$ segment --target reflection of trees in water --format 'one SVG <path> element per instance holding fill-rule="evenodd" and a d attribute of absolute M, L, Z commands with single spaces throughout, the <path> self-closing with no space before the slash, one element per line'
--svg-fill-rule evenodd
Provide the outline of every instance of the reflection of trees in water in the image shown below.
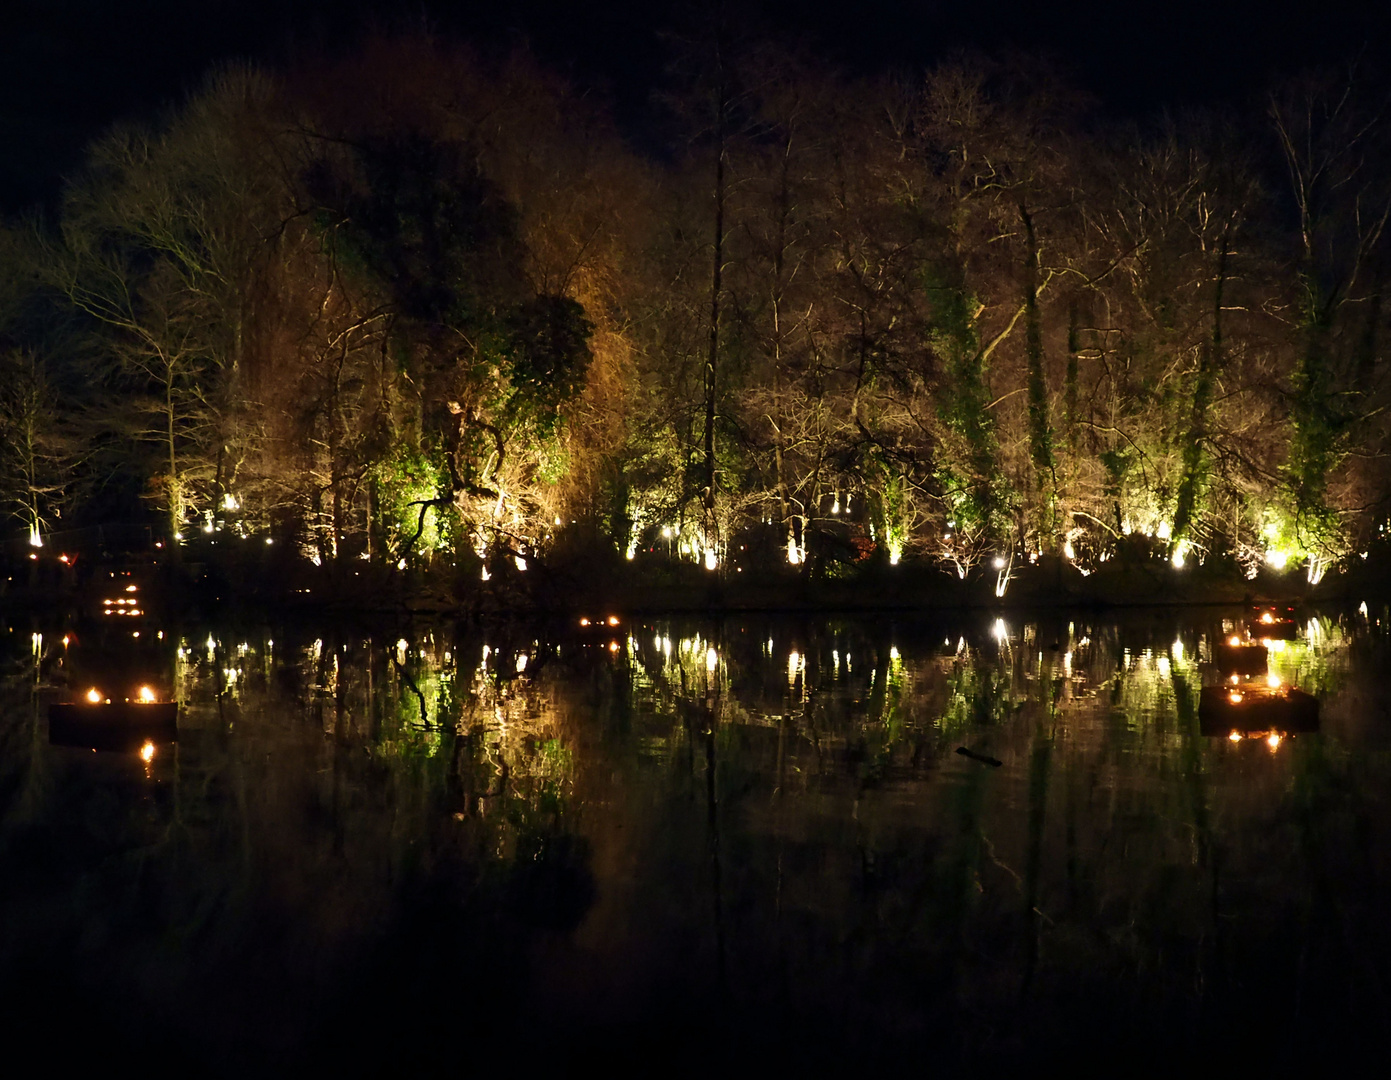
<path fill-rule="evenodd" d="M 1368 1015 L 1388 951 L 1375 915 L 1386 884 L 1382 767 L 1342 739 L 1339 702 L 1372 700 L 1384 638 L 1332 622 L 1317 655 L 1342 691 L 1325 702 L 1325 736 L 1297 739 L 1277 753 L 1202 739 L 1193 715 L 1211 631 L 1156 619 L 1132 625 L 1077 621 L 944 630 L 855 623 L 636 624 L 610 643 L 429 631 L 353 636 L 186 634 L 176 680 L 186 703 L 178 753 L 159 760 L 152 782 L 103 758 L 101 769 L 36 742 L 32 657 L 11 638 L 4 653 L 0 845 L 7 875 L 3 961 L 11 975 L 44 956 L 52 995 L 113 996 L 121 1017 L 147 1010 L 249 1062 L 273 1048 L 326 1043 L 354 1028 L 468 1016 L 506 1026 L 533 1007 L 555 1018 L 554 1038 L 599 1040 L 617 1019 L 647 1024 L 678 1000 L 722 1038 L 755 1038 L 728 1017 L 758 1014 L 782 1037 L 881 1050 L 932 1038 L 948 1057 L 992 1059 L 1078 1030 L 1069 1009 L 1122 1038 L 1176 1025 L 1197 1040 L 1253 1001 L 1272 1012 L 1297 998 L 1305 1016 Z"/>

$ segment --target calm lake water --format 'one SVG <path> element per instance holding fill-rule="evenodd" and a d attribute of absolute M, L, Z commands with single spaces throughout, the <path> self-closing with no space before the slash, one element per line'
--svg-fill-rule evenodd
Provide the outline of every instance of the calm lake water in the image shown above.
<path fill-rule="evenodd" d="M 1242 611 L 811 619 L 636 620 L 613 627 L 411 628 L 37 625 L 11 619 L 0 646 L 0 981 L 6 1000 L 0 1024 L 44 1044 L 55 1064 L 138 1060 L 148 1071 L 247 1076 L 332 1068 L 345 1075 L 549 1065 L 687 1073 L 748 1063 L 830 1069 L 906 1063 L 943 1073 L 1055 1062 L 1144 1072 L 1167 1064 L 1320 1065 L 1384 1046 L 1391 980 L 1391 619 L 1385 609 L 1300 612 L 1296 638 L 1271 650 L 1271 673 L 1318 696 L 1321 730 L 1279 740 L 1200 735 L 1198 689 L 1218 682 L 1213 646 L 1244 624 Z M 47 707 L 102 681 L 109 695 L 140 678 L 182 702 L 178 743 L 155 746 L 153 758 L 50 744 Z"/>

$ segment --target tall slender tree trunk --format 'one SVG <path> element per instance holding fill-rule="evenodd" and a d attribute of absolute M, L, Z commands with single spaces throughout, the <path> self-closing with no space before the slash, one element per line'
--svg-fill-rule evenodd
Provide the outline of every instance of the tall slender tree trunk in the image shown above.
<path fill-rule="evenodd" d="M 1040 531 L 1044 542 L 1051 547 L 1055 541 L 1056 525 L 1055 519 L 1056 485 L 1055 462 L 1038 297 L 1040 260 L 1033 218 L 1025 205 L 1020 203 L 1019 213 L 1024 226 L 1027 246 L 1025 265 L 1023 298 L 1026 350 L 1028 370 L 1027 381 L 1030 452 L 1035 474 L 1036 488 L 1041 497 Z"/>
<path fill-rule="evenodd" d="M 1171 537 L 1171 553 L 1177 551 L 1179 545 L 1185 538 L 1200 507 L 1204 468 L 1203 446 L 1206 435 L 1207 414 L 1211 400 L 1213 382 L 1223 360 L 1222 310 L 1231 228 L 1230 223 L 1222 235 L 1214 290 L 1211 339 L 1199 353 L 1199 366 L 1195 383 L 1189 425 L 1183 448 L 1183 471 L 1180 481 Z"/>

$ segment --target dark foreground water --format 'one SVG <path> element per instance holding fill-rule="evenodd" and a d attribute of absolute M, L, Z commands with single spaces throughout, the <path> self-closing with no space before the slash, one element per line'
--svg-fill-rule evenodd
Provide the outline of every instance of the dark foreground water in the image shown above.
<path fill-rule="evenodd" d="M 1384 1048 L 1391 986 L 1391 631 L 1386 610 L 1302 613 L 1299 638 L 1270 655 L 1275 674 L 1320 696 L 1320 731 L 1278 742 L 1200 735 L 1198 688 L 1219 679 L 1208 658 L 1239 612 L 801 621 L 636 622 L 605 631 L 186 627 L 11 624 L 0 645 L 0 1026 L 52 1064 L 206 1075 L 449 1073 L 583 1067 L 682 1074 L 748 1066 L 839 1070 L 895 1064 L 939 1074 L 1024 1065 L 1147 1072 L 1172 1064 L 1273 1068 L 1330 1064 Z M 50 745 L 46 707 L 91 683 L 149 678 L 183 702 L 178 741 L 141 756 Z"/>

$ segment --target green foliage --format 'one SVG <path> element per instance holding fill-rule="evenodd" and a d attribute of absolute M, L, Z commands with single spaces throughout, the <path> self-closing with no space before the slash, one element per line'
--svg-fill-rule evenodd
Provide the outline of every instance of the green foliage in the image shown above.
<path fill-rule="evenodd" d="M 423 554 L 457 550 L 460 540 L 460 520 L 452 503 L 450 478 L 442 450 L 427 451 L 403 441 L 396 445 L 390 455 L 375 466 L 374 473 L 378 486 L 381 517 L 393 550 L 399 549 L 420 531 L 410 550 Z"/>

